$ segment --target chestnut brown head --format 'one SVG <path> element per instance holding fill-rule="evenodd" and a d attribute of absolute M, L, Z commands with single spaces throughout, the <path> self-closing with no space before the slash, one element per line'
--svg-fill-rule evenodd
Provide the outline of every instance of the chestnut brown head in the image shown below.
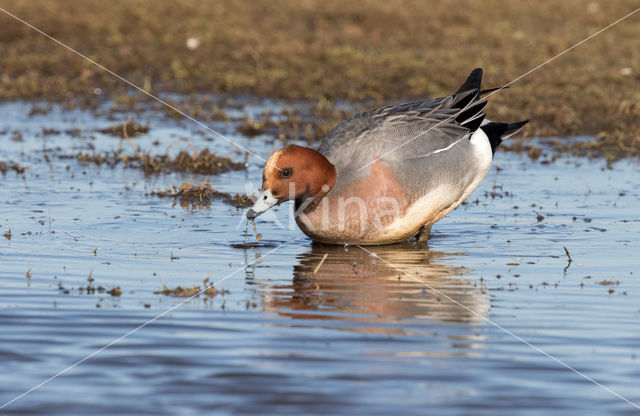
<path fill-rule="evenodd" d="M 247 218 L 251 219 L 256 217 L 275 205 L 288 200 L 306 200 L 310 198 L 321 199 L 334 186 L 336 179 L 336 169 L 321 153 L 309 148 L 295 145 L 290 145 L 275 152 L 266 163 L 263 174 L 262 192 L 253 206 L 247 213 Z"/>

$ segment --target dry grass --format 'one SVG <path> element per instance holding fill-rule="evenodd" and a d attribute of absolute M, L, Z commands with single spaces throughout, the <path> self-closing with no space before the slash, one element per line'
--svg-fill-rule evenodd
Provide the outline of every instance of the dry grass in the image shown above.
<path fill-rule="evenodd" d="M 527 2 L 391 0 L 363 2 L 339 0 L 276 0 L 243 2 L 228 0 L 205 2 L 190 0 L 124 1 L 2 0 L 1 6 L 151 92 L 251 94 L 264 97 L 297 98 L 332 103 L 336 100 L 385 102 L 427 95 L 436 96 L 452 92 L 471 69 L 480 65 L 486 71 L 485 86 L 497 86 L 512 80 L 639 6 L 635 0 L 588 2 L 580 0 Z M 496 94 L 489 109 L 490 118 L 505 120 L 532 119 L 527 135 L 589 134 L 603 137 L 601 141 L 584 146 L 584 151 L 607 156 L 640 155 L 640 47 L 640 12 L 516 83 L 512 89 Z M 10 98 L 78 99 L 89 105 L 100 87 L 100 97 L 125 95 L 128 86 L 5 15 L 0 15 L 0 97 Z M 190 37 L 198 38 L 198 47 L 190 50 L 185 44 Z"/>

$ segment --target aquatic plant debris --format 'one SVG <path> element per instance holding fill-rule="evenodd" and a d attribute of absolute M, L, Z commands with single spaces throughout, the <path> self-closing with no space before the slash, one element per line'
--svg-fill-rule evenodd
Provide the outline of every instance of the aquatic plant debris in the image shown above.
<path fill-rule="evenodd" d="M 252 220 L 247 220 L 247 222 L 251 221 L 252 228 L 255 235 L 255 241 L 258 242 L 263 238 L 262 234 L 257 232 L 257 227 L 255 219 L 250 219 Z"/>
<path fill-rule="evenodd" d="M 257 232 L 257 228 L 256 223 L 254 219 L 246 219 L 245 226 L 244 235 L 244 239 L 242 243 L 234 243 L 230 244 L 231 247 L 236 248 L 240 248 L 245 249 L 255 247 L 263 247 L 267 248 L 272 247 L 276 247 L 276 244 L 270 242 L 262 243 L 258 243 L 262 240 L 263 236 L 262 234 Z M 249 224 L 251 224 L 253 231 L 255 235 L 255 242 L 249 242 Z"/>
<path fill-rule="evenodd" d="M 100 133 L 111 135 L 123 138 L 136 137 L 148 133 L 150 129 L 149 126 L 146 126 L 133 122 L 129 119 L 122 124 L 96 130 Z"/>
<path fill-rule="evenodd" d="M 563 273 L 566 273 L 572 263 L 572 258 L 566 246 L 563 246 L 563 248 L 568 259 L 567 265 L 566 266 L 563 271 Z"/>
<path fill-rule="evenodd" d="M 14 162 L 8 162 L 0 161 L 0 172 L 4 175 L 6 174 L 8 170 L 12 170 L 16 172 L 16 174 L 22 174 L 25 172 L 26 168 Z"/>
<path fill-rule="evenodd" d="M 107 291 L 106 293 L 110 294 L 110 295 L 115 297 L 119 297 L 122 295 L 122 291 L 120 287 L 118 286 Z"/>
<path fill-rule="evenodd" d="M 192 208 L 201 207 L 210 205 L 212 200 L 216 199 L 220 200 L 237 208 L 244 208 L 252 206 L 254 202 L 253 198 L 247 195 L 237 193 L 233 195 L 232 194 L 218 191 L 207 181 L 205 181 L 200 184 L 196 185 L 191 182 L 183 182 L 178 188 L 174 185 L 168 189 L 148 192 L 148 195 L 164 198 L 173 198 L 179 200 L 181 206 L 185 208 Z"/>
<path fill-rule="evenodd" d="M 112 167 L 122 164 L 123 168 L 133 168 L 142 169 L 145 174 L 154 174 L 175 172 L 192 173 L 210 175 L 214 175 L 230 171 L 246 169 L 246 164 L 232 161 L 230 157 L 219 157 L 205 149 L 191 153 L 182 150 L 174 157 L 167 154 L 153 156 L 150 152 L 144 153 L 137 151 L 134 155 L 126 154 L 122 151 L 102 154 L 96 153 L 92 154 L 81 152 L 75 155 L 60 155 L 59 159 L 76 159 L 82 163 L 93 163 L 99 166 L 104 165 Z"/>
<path fill-rule="evenodd" d="M 213 298 L 218 294 L 218 290 L 209 282 L 209 277 L 203 280 L 202 288 L 198 285 L 192 287 L 182 286 L 178 286 L 174 288 L 170 288 L 164 284 L 163 285 L 162 290 L 152 292 L 155 294 L 160 294 L 168 296 L 177 297 L 191 297 L 203 295 L 208 298 Z M 224 294 L 224 291 L 220 293 Z"/>

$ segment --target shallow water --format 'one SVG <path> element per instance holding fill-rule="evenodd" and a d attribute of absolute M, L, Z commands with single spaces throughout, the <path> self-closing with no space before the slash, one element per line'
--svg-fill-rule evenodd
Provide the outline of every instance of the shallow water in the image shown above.
<path fill-rule="evenodd" d="M 131 334 L 0 410 L 7 414 L 200 414 L 204 413 L 317 414 L 463 414 L 498 415 L 559 413 L 589 415 L 639 413 L 632 405 L 543 354 L 541 350 L 635 403 L 640 403 L 640 336 L 639 165 L 633 162 L 620 161 L 607 170 L 604 162 L 562 157 L 548 164 L 508 152 L 499 153 L 488 176 L 468 201 L 434 226 L 428 249 L 409 244 L 369 248 L 316 246 L 291 225 L 288 205 L 258 219 L 257 230 L 265 237 L 243 249 L 245 227 L 243 212 L 216 200 L 211 206 L 189 211 L 171 200 L 145 196 L 147 191 L 203 177 L 176 173 L 146 178 L 139 170 L 81 165 L 76 161 L 57 157 L 83 150 L 116 150 L 121 140 L 93 131 L 127 119 L 109 120 L 105 115 L 55 108 L 47 114 L 28 117 L 29 103 L 0 104 L 3 116 L 0 161 L 14 160 L 29 169 L 22 176 L 10 171 L 0 178 L 0 406 L 126 334 Z M 167 120 L 162 114 L 148 110 L 134 118 L 151 125 L 151 131 L 133 142 L 159 153 L 188 147 L 180 138 L 187 138 L 193 147 L 244 160 L 229 144 L 185 121 Z M 213 186 L 223 191 L 251 192 L 259 186 L 261 163 L 249 158 L 249 169 L 211 177 Z M 201 285 L 208 276 L 219 291 L 215 297 L 188 300 L 157 294 L 164 287 Z M 211 125 L 264 157 L 280 145 L 265 137 L 241 138 L 228 122 Z M 77 290 L 88 285 L 91 275 L 93 287 L 122 288 L 121 296 Z M 42 135 L 42 127 L 62 130 L 60 134 Z M 252 103 L 249 110 L 260 112 L 264 103 Z M 22 133 L 22 142 L 12 139 L 15 130 Z M 11 228 L 11 239 L 1 237 Z"/>

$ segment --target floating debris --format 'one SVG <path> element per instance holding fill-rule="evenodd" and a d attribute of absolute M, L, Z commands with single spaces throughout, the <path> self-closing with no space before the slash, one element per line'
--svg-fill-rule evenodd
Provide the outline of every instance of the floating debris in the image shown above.
<path fill-rule="evenodd" d="M 238 131 L 243 135 L 247 137 L 254 137 L 263 133 L 265 129 L 268 125 L 272 125 L 272 123 L 269 123 L 268 120 L 256 121 L 249 117 L 248 116 L 244 123 L 238 127 Z"/>
<path fill-rule="evenodd" d="M 12 170 L 16 172 L 16 174 L 23 174 L 25 171 L 27 169 L 14 162 L 6 162 L 2 161 L 4 162 L 0 162 L 0 171 L 4 176 L 8 170 Z"/>
<path fill-rule="evenodd" d="M 274 242 L 266 242 L 262 241 L 264 242 L 253 242 L 233 243 L 229 244 L 230 247 L 238 249 L 259 248 L 273 248 L 278 247 L 278 244 Z"/>
<path fill-rule="evenodd" d="M 29 118 L 30 117 L 37 115 L 43 115 L 47 114 L 51 111 L 53 107 L 49 104 L 45 105 L 34 104 L 28 114 Z"/>
<path fill-rule="evenodd" d="M 542 152 L 541 149 L 535 146 L 531 146 L 529 149 L 529 156 L 531 160 L 535 160 L 539 158 Z"/>
<path fill-rule="evenodd" d="M 200 285 L 190 287 L 186 287 L 178 286 L 172 289 L 164 284 L 162 290 L 158 291 L 154 291 L 154 294 L 160 294 L 168 296 L 177 297 L 196 297 L 203 295 L 209 298 L 213 298 L 218 294 L 218 290 L 211 284 L 209 282 L 209 278 L 203 279 L 202 289 Z M 228 293 L 228 291 L 221 291 L 222 294 Z"/>
<path fill-rule="evenodd" d="M 120 287 L 115 287 L 110 290 L 106 292 L 112 296 L 117 297 L 121 296 L 122 292 Z"/>
<path fill-rule="evenodd" d="M 197 207 L 209 206 L 214 199 L 218 199 L 237 208 L 244 208 L 252 206 L 254 201 L 250 196 L 243 194 L 238 194 L 232 195 L 228 193 L 218 191 L 212 186 L 210 182 L 205 181 L 200 184 L 196 185 L 190 182 L 184 182 L 178 188 L 174 185 L 166 190 L 152 191 L 146 195 L 164 198 L 173 198 L 179 200 L 181 207 L 194 209 Z"/>
<path fill-rule="evenodd" d="M 141 169 L 147 174 L 153 174 L 173 172 L 180 172 L 213 175 L 235 170 L 241 170 L 246 169 L 246 163 L 234 162 L 228 157 L 219 157 L 205 149 L 199 152 L 190 153 L 182 150 L 175 158 L 168 155 L 153 155 L 149 153 L 142 153 L 138 152 L 134 155 L 128 155 L 120 152 L 101 154 L 90 154 L 81 152 L 74 156 L 66 155 L 58 156 L 62 159 L 76 159 L 80 162 L 85 163 L 93 163 L 99 166 L 104 164 L 113 167 L 121 163 L 126 168 L 136 168 Z"/>
<path fill-rule="evenodd" d="M 122 124 L 117 125 L 101 129 L 95 130 L 100 133 L 111 135 L 123 138 L 136 137 L 148 133 L 150 129 L 149 126 L 145 126 L 128 120 Z"/>
<path fill-rule="evenodd" d="M 570 254 L 565 245 L 563 248 L 568 259 L 568 262 L 566 266 L 563 271 L 563 273 L 566 273 L 572 263 L 572 259 Z"/>
<path fill-rule="evenodd" d="M 542 222 L 544 219 L 545 217 L 539 212 L 534 210 L 532 211 L 536 214 L 536 218 L 537 222 Z"/>

